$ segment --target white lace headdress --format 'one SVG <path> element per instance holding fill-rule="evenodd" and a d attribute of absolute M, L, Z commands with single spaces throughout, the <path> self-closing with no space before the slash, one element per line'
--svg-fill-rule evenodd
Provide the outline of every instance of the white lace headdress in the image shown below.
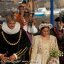
<path fill-rule="evenodd" d="M 39 29 L 41 29 L 43 27 L 49 27 L 51 29 L 53 27 L 52 24 L 48 23 L 42 23 L 39 25 Z"/>

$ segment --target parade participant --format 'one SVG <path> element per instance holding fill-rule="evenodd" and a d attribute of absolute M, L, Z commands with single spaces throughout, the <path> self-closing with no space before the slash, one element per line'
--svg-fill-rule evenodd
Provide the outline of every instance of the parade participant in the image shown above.
<path fill-rule="evenodd" d="M 0 29 L 0 60 L 4 62 L 5 63 L 6 63 L 8 59 L 11 63 L 9 64 L 11 64 L 15 61 L 16 62 L 15 60 L 19 60 L 18 59 L 21 61 L 16 64 L 26 64 L 22 61 L 28 61 L 29 59 L 29 51 L 30 45 L 30 41 L 26 33 L 23 29 L 20 29 L 20 24 L 17 22 L 16 21 L 10 14 L 8 17 L 7 15 L 6 22 L 3 22 L 2 27 L 2 29 Z"/>
<path fill-rule="evenodd" d="M 43 23 L 39 25 L 40 35 L 34 36 L 32 42 L 32 47 L 31 60 L 30 64 L 47 64 L 47 62 L 49 58 L 51 50 L 54 49 L 58 51 L 58 49 L 57 40 L 55 36 L 49 34 L 51 33 L 49 32 L 52 26 L 51 24 L 47 23 Z M 59 59 L 58 62 L 56 60 L 57 64 L 59 63 Z M 53 64 L 54 64 L 53 60 L 52 63 Z M 53 57 L 53 59 L 54 59 L 54 58 Z M 55 62 L 55 64 L 56 64 L 56 63 Z"/>
<path fill-rule="evenodd" d="M 63 52 L 64 54 L 64 35 L 63 31 L 64 21 L 64 16 L 60 17 L 58 17 L 54 20 L 56 21 L 56 26 L 53 27 L 50 32 L 51 32 L 52 35 L 56 36 L 58 43 L 57 41 L 59 49 L 59 50 Z M 60 56 L 62 57 L 59 57 L 60 63 L 61 64 L 63 64 L 64 62 L 64 56 Z"/>

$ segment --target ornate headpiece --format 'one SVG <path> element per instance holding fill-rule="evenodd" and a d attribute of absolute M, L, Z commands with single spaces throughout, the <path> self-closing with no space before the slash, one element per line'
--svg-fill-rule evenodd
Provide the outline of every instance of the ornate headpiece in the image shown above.
<path fill-rule="evenodd" d="M 41 29 L 43 27 L 49 27 L 51 29 L 52 28 L 52 24 L 48 23 L 42 23 L 39 25 L 39 29 Z"/>

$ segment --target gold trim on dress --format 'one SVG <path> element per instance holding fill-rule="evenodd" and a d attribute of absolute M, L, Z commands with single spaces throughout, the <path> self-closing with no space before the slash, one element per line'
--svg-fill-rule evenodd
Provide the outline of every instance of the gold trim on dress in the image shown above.
<path fill-rule="evenodd" d="M 28 47 L 26 47 L 20 52 L 15 54 L 18 56 L 19 59 L 28 49 Z"/>

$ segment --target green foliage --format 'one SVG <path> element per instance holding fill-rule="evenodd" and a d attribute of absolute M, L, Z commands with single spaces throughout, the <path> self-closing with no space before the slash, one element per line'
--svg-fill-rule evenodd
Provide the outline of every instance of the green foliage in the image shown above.
<path fill-rule="evenodd" d="M 59 56 L 63 56 L 63 52 L 59 51 L 55 50 L 57 49 L 52 49 L 50 52 L 50 57 L 53 57 L 58 58 Z"/>
<path fill-rule="evenodd" d="M 58 59 L 60 57 L 58 56 L 63 56 L 63 52 L 59 51 L 55 49 L 52 49 L 50 52 L 50 54 L 46 64 L 50 63 L 48 62 L 51 61 L 51 58 L 55 58 Z"/>

